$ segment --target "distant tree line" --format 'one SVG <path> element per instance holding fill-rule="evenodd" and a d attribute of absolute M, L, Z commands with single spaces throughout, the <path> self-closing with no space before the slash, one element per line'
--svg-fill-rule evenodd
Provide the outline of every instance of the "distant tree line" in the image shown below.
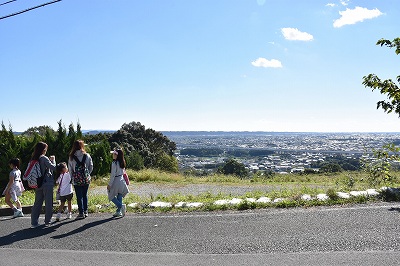
<path fill-rule="evenodd" d="M 224 151 L 223 149 L 219 148 L 185 148 L 180 151 L 180 155 L 185 155 L 199 157 L 215 157 L 223 155 L 235 157 L 247 157 L 266 156 L 276 153 L 272 150 L 264 149 L 250 149 L 240 148 L 236 149 L 232 148 L 228 150 Z"/>
<path fill-rule="evenodd" d="M 245 168 L 245 165 L 232 158 L 226 161 L 224 165 L 219 167 L 217 172 L 226 175 L 234 175 L 240 178 L 245 178 L 249 175 L 249 171 Z"/>
<path fill-rule="evenodd" d="M 180 155 L 186 156 L 185 155 L 189 156 L 202 157 L 216 157 L 221 155 L 224 153 L 223 149 L 215 148 L 187 148 L 180 150 Z"/>
<path fill-rule="evenodd" d="M 227 151 L 227 154 L 231 156 L 238 157 L 255 157 L 266 156 L 271 155 L 275 153 L 275 151 L 266 149 L 246 149 L 240 148 L 242 149 L 234 149 Z"/>
<path fill-rule="evenodd" d="M 349 158 L 345 156 L 341 155 L 337 154 L 339 155 L 334 155 L 326 157 L 324 161 L 320 162 L 312 163 L 311 166 L 313 168 L 319 168 L 319 172 L 324 172 L 331 173 L 345 171 L 357 171 L 362 169 L 362 165 L 360 159 L 356 158 Z"/>
<path fill-rule="evenodd" d="M 48 126 L 41 126 L 28 128 L 25 132 L 18 134 L 13 133 L 11 124 L 7 130 L 3 122 L 1 123 L 0 138 L 0 180 L 2 188 L 7 181 L 10 170 L 8 162 L 11 158 L 19 158 L 21 161 L 21 171 L 24 172 L 33 152 L 33 149 L 37 142 L 42 141 L 48 143 L 48 155 L 55 155 L 57 162 L 67 161 L 73 142 L 78 139 L 83 139 L 86 145 L 85 148 L 93 158 L 94 167 L 93 176 L 109 174 L 112 158 L 110 155 L 110 151 L 115 148 L 121 148 L 124 150 L 127 163 L 127 168 L 138 170 L 145 168 L 152 168 L 170 172 L 178 172 L 178 164 L 177 160 L 173 155 L 177 145 L 161 133 L 151 129 L 146 129 L 145 126 L 137 122 L 132 122 L 127 124 L 123 124 L 119 130 L 113 133 L 83 134 L 79 122 L 76 127 L 71 123 L 67 129 L 60 120 L 58 123 L 58 129 L 54 130 Z"/>

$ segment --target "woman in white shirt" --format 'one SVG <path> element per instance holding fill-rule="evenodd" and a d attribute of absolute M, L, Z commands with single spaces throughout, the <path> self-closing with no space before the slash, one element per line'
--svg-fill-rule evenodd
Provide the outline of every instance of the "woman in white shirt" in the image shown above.
<path fill-rule="evenodd" d="M 129 191 L 128 187 L 123 177 L 124 171 L 126 164 L 123 151 L 120 149 L 111 152 L 113 157 L 113 161 L 111 167 L 110 181 L 107 186 L 109 200 L 113 202 L 116 205 L 117 209 L 113 217 L 124 217 L 126 210 L 126 205 L 122 201 L 123 199 Z"/>

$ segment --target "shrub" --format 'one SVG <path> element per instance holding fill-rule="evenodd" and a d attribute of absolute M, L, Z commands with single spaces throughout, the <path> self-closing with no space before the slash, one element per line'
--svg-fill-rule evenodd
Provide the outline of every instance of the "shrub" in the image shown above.
<path fill-rule="evenodd" d="M 331 189 L 328 189 L 326 193 L 327 195 L 330 199 L 335 201 L 339 199 L 339 197 L 336 192 L 333 188 L 329 188 Z"/>
<path fill-rule="evenodd" d="M 258 205 L 254 202 L 252 202 L 245 200 L 244 200 L 237 205 L 237 209 L 240 210 L 255 209 L 257 206 Z"/>
<path fill-rule="evenodd" d="M 400 201 L 400 190 L 397 188 L 389 188 L 382 190 L 380 194 L 380 198 L 385 201 Z"/>

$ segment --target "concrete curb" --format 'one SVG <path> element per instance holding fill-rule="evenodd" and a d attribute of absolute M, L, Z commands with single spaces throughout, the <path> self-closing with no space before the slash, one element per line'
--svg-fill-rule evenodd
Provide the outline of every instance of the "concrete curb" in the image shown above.
<path fill-rule="evenodd" d="M 12 216 L 14 213 L 12 209 L 8 207 L 4 208 L 1 208 L 0 206 L 0 217 L 5 216 Z M 29 205 L 25 206 L 22 206 L 22 212 L 25 214 L 31 214 L 33 205 Z M 42 206 L 41 214 L 43 214 L 45 213 L 44 208 L 44 206 Z M 53 207 L 56 206 L 58 206 L 58 203 L 57 205 L 53 205 Z"/>
<path fill-rule="evenodd" d="M 12 209 L 8 207 L 6 208 L 0 208 L 0 216 L 12 216 L 14 213 Z M 26 214 L 30 214 L 31 212 L 32 206 L 23 206 L 22 209 L 23 213 Z"/>

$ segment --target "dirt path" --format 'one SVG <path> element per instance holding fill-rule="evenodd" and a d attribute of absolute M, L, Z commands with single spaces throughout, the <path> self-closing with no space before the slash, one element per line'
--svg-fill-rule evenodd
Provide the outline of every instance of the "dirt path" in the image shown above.
<path fill-rule="evenodd" d="M 265 193 L 273 191 L 277 191 L 281 190 L 282 186 L 278 185 L 263 185 L 259 184 L 251 185 L 227 185 L 205 184 L 157 184 L 141 183 L 139 184 L 132 184 L 129 186 L 131 193 L 136 194 L 141 197 L 145 197 L 156 196 L 161 194 L 167 196 L 174 194 L 191 195 L 197 195 L 208 192 L 212 194 L 218 194 L 220 193 L 233 196 L 242 196 L 249 192 L 258 192 Z M 102 186 L 97 186 L 89 189 L 89 193 L 93 195 L 100 194 L 106 194 L 106 187 Z M 285 184 L 283 188 L 286 189 L 293 189 L 300 186 L 295 184 L 289 185 Z M 314 188 L 317 186 L 313 186 Z"/>

